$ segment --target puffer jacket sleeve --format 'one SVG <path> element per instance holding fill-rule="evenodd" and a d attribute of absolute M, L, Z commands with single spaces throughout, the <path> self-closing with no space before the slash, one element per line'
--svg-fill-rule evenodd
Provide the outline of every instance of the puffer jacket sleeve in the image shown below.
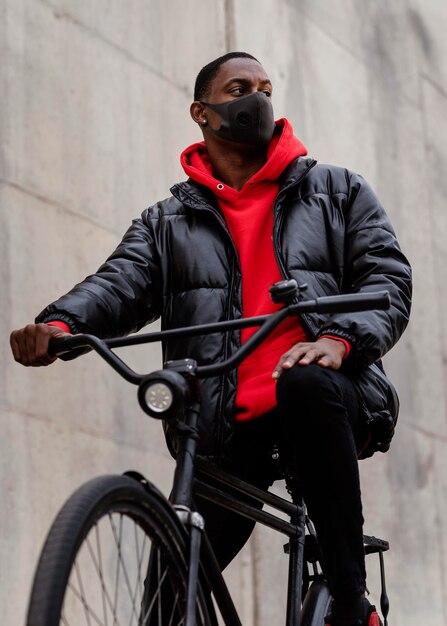
<path fill-rule="evenodd" d="M 395 233 L 384 210 L 372 189 L 360 175 L 347 172 L 349 187 L 345 211 L 345 252 L 343 293 L 362 293 L 386 290 L 390 293 L 391 307 L 386 311 L 373 310 L 364 312 L 332 314 L 317 335 L 329 334 L 342 337 L 351 342 L 352 348 L 349 360 L 359 366 L 365 366 L 378 360 L 397 342 L 407 325 L 410 313 L 412 289 L 411 282 L 411 269 L 408 261 L 400 249 Z"/>
<path fill-rule="evenodd" d="M 124 335 L 137 330 L 159 317 L 161 306 L 161 275 L 159 256 L 150 220 L 135 219 L 116 249 L 95 274 L 89 276 L 65 295 L 45 308 L 36 318 L 36 322 L 46 322 L 56 319 L 65 321 L 73 332 L 89 333 L 104 338 Z"/>

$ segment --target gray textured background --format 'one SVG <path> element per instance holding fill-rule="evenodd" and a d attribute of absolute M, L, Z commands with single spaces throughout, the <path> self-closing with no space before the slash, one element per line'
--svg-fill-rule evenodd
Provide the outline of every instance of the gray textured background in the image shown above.
<path fill-rule="evenodd" d="M 439 0 L 288 0 L 0 0 L 0 283 L 1 287 L 0 408 L 1 429 L 0 518 L 0 608 L 4 625 L 22 624 L 33 570 L 47 527 L 68 493 L 92 475 L 138 468 L 167 491 L 172 463 L 164 449 L 160 428 L 141 414 L 132 390 L 95 356 L 41 370 L 24 369 L 12 361 L 7 343 L 10 329 L 29 323 L 40 309 L 94 269 L 115 246 L 131 219 L 152 202 L 169 195 L 169 186 L 184 176 L 177 161 L 180 150 L 200 137 L 188 114 L 195 74 L 207 62 L 227 50 L 242 49 L 257 55 L 274 81 L 275 115 L 288 117 L 313 157 L 360 171 L 372 184 L 391 216 L 402 246 L 414 265 L 415 295 L 412 321 L 406 335 L 385 362 L 400 392 L 402 403 L 399 430 L 390 453 L 361 463 L 367 532 L 390 539 L 392 550 L 386 559 L 391 603 L 390 626 L 446 626 L 447 545 L 445 517 L 447 513 L 446 333 L 444 319 L 447 291 L 444 281 L 447 225 L 443 204 L 446 195 L 447 5 Z M 228 575 L 246 626 L 282 624 L 287 561 L 279 548 L 284 541 L 267 531 L 257 530 Z M 139 369 L 158 366 L 159 353 L 142 351 L 129 357 Z M 370 556 L 370 587 L 377 602 L 377 562 Z"/>

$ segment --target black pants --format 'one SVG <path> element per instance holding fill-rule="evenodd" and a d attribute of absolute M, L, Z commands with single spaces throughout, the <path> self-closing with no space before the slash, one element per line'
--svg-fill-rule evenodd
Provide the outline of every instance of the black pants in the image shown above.
<path fill-rule="evenodd" d="M 269 458 L 273 442 L 283 441 L 292 460 L 310 516 L 315 526 L 321 549 L 323 562 L 333 596 L 344 602 L 365 592 L 365 572 L 363 538 L 363 522 L 357 453 L 366 438 L 365 427 L 358 422 L 358 399 L 353 383 L 345 374 L 312 364 L 307 366 L 296 366 L 282 374 L 277 383 L 277 408 L 261 417 L 247 422 L 236 422 L 234 452 L 230 470 L 240 477 L 262 488 L 266 488 L 274 481 Z M 222 569 L 230 562 L 249 538 L 254 526 L 254 522 L 201 499 L 197 499 L 197 507 L 205 518 L 206 530 Z"/>

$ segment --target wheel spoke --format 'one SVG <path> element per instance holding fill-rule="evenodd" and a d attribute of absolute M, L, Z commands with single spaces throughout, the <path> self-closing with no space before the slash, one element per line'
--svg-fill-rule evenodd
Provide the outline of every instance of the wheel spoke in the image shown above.
<path fill-rule="evenodd" d="M 102 555 L 101 545 L 99 531 L 98 527 L 98 523 L 95 523 L 95 531 L 96 549 L 98 557 L 98 572 L 100 576 L 101 584 L 103 591 L 102 600 L 104 619 L 105 626 L 108 626 L 107 611 L 107 607 L 106 602 L 108 601 L 111 608 L 112 605 L 110 597 L 105 585 L 103 574 Z M 92 559 L 93 557 L 93 550 L 92 552 Z"/>
<path fill-rule="evenodd" d="M 120 514 L 119 532 L 117 536 L 115 525 L 112 524 L 113 532 L 116 544 L 117 550 L 117 567 L 122 570 L 126 586 L 131 598 L 132 606 L 132 611 L 138 621 L 138 613 L 136 608 L 134 599 L 132 594 L 132 590 L 128 573 L 123 557 L 121 548 L 122 542 L 123 520 L 123 514 Z M 116 600 L 118 596 L 116 593 Z"/>
<path fill-rule="evenodd" d="M 75 564 L 75 568 L 76 576 L 78 580 L 78 582 L 80 593 L 79 597 L 84 608 L 85 614 L 86 616 L 87 626 L 91 626 L 87 603 L 85 599 L 85 595 L 83 587 L 81 573 L 80 575 L 78 564 L 76 560 Z"/>
<path fill-rule="evenodd" d="M 142 572 L 147 554 L 148 540 L 146 532 L 141 540 L 138 535 L 140 527 L 134 520 L 127 520 L 133 524 L 133 533 L 135 544 L 135 555 L 130 555 L 132 561 L 136 565 L 135 582 L 131 585 L 128 569 L 122 548 L 123 536 L 125 527 L 123 514 L 121 515 L 118 524 L 110 513 L 108 516 L 113 538 L 115 558 L 115 571 L 113 583 L 114 591 L 114 598 L 110 595 L 107 585 L 103 567 L 103 550 L 101 544 L 101 531 L 98 522 L 94 526 L 94 539 L 89 534 L 84 541 L 89 559 L 98 580 L 101 593 L 101 606 L 103 617 L 101 621 L 97 614 L 88 604 L 84 590 L 85 585 L 82 580 L 79 564 L 75 566 L 76 574 L 78 579 L 77 588 L 72 581 L 69 586 L 72 593 L 83 605 L 87 626 L 93 626 L 91 620 L 108 626 L 108 618 L 109 610 L 112 615 L 114 626 L 120 624 L 120 607 L 129 605 L 129 626 L 134 623 L 141 624 L 141 614 L 137 609 L 137 597 L 143 598 L 143 579 Z M 122 581 L 128 591 L 128 602 L 122 604 Z M 69 625 L 64 615 L 64 623 Z"/>
<path fill-rule="evenodd" d="M 119 554 L 117 554 L 116 570 L 115 575 L 115 582 L 114 603 L 114 607 L 113 611 L 114 615 L 114 623 L 113 621 L 114 626 L 117 622 L 116 617 L 116 611 L 118 599 L 118 586 L 120 566 Z M 112 532 L 116 543 L 116 531 L 114 523 L 111 515 L 109 512 L 109 518 L 112 530 Z"/>
<path fill-rule="evenodd" d="M 142 578 L 141 571 L 146 543 L 147 537 L 145 533 L 143 540 L 142 545 L 140 550 L 138 538 L 138 534 L 137 530 L 139 527 L 134 520 L 134 535 L 136 552 L 137 564 L 137 575 L 135 584 L 135 588 L 132 597 L 132 602 L 135 607 L 137 603 L 138 595 L 140 595 L 139 603 L 141 607 L 143 596 L 143 583 Z M 133 623 L 133 613 L 130 620 L 129 626 Z M 139 620 L 141 616 L 141 611 L 139 617 L 138 615 L 137 622 L 137 626 L 139 625 Z"/>
<path fill-rule="evenodd" d="M 172 609 L 168 624 L 168 626 L 173 626 L 173 623 L 175 612 L 177 608 L 177 604 L 179 596 L 179 592 L 177 592 L 175 597 L 174 600 Z"/>
<path fill-rule="evenodd" d="M 83 590 L 77 590 L 73 583 L 69 582 L 67 587 L 69 588 L 74 595 L 80 601 L 83 606 L 85 613 L 86 619 L 88 626 L 91 626 L 92 623 L 90 617 L 100 626 L 104 626 L 104 624 L 90 607 L 87 602 Z M 79 581 L 79 570 L 76 562 L 75 564 L 75 568 L 78 575 L 78 583 Z"/>
<path fill-rule="evenodd" d="M 142 623 L 144 624 L 148 621 L 147 620 L 151 613 L 152 609 L 154 605 L 158 601 L 159 595 L 160 597 L 161 586 L 165 579 L 167 574 L 167 570 L 166 570 L 162 578 L 158 581 L 158 585 L 157 590 L 154 594 L 149 607 L 144 615 Z"/>
<path fill-rule="evenodd" d="M 87 535 L 86 542 L 87 548 L 96 571 L 98 574 L 102 591 L 102 603 L 104 618 L 104 622 L 105 626 L 107 626 L 108 622 L 107 617 L 107 603 L 110 608 L 113 614 L 114 610 L 113 603 L 105 583 L 103 572 L 101 556 L 99 545 L 99 538 L 98 527 L 96 523 L 95 528 L 95 532 L 96 540 L 98 547 L 98 559 L 96 559 L 94 553 L 89 537 Z"/>
<path fill-rule="evenodd" d="M 161 593 L 158 593 L 158 626 L 162 626 L 162 608 L 161 599 L 162 601 Z M 161 558 L 160 553 L 161 552 L 157 551 L 157 580 L 160 580 L 161 564 Z M 160 592 L 161 590 L 161 584 L 160 586 Z"/>
<path fill-rule="evenodd" d="M 137 530 L 139 527 L 134 521 L 134 531 L 135 543 L 137 562 L 137 579 L 133 598 L 134 597 L 135 603 L 137 600 L 138 590 L 140 593 L 140 598 L 139 600 L 141 604 L 143 596 L 143 584 L 141 572 L 141 569 L 147 543 L 147 536 L 145 533 L 143 539 L 141 549 L 140 548 L 138 540 L 138 534 Z"/>

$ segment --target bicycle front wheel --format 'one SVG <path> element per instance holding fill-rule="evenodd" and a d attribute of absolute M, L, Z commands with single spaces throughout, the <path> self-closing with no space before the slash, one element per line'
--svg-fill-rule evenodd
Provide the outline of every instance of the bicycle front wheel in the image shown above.
<path fill-rule="evenodd" d="M 184 535 L 159 499 L 135 480 L 126 476 L 103 476 L 90 481 L 78 489 L 66 503 L 56 518 L 43 548 L 36 572 L 28 610 L 27 626 L 175 626 L 184 623 L 187 585 L 186 545 Z M 197 605 L 197 626 L 207 626 L 211 623 L 202 591 L 199 586 Z"/>

